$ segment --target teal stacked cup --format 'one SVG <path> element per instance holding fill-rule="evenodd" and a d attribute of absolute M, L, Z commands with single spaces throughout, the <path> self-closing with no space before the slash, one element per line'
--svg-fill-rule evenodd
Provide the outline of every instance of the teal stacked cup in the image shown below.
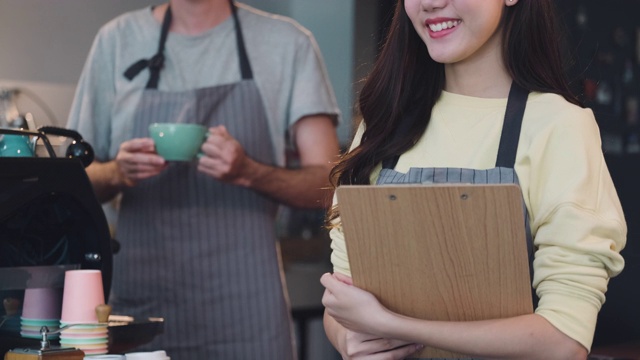
<path fill-rule="evenodd" d="M 34 151 L 33 147 L 30 143 L 29 136 L 25 135 L 5 134 L 0 134 L 0 157 L 34 157 Z"/>

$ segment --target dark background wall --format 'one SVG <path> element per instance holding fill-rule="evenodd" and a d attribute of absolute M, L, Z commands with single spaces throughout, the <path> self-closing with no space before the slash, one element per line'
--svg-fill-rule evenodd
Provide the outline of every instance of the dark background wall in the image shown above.
<path fill-rule="evenodd" d="M 594 110 L 603 134 L 604 146 L 605 151 L 616 154 L 639 153 L 640 149 L 638 125 L 640 96 L 640 24 L 635 16 L 628 15 L 640 13 L 640 0 L 609 0 L 604 7 L 602 1 L 592 0 L 564 0 L 558 1 L 570 36 L 568 49 L 574 61 L 571 74 L 575 86 L 586 105 Z"/>
<path fill-rule="evenodd" d="M 574 86 L 584 103 L 594 111 L 601 131 L 605 158 L 620 198 L 627 222 L 628 229 L 627 246 L 622 252 L 627 264 L 622 274 L 610 281 L 607 299 L 600 314 L 595 341 L 595 346 L 613 343 L 640 340 L 640 307 L 638 303 L 640 296 L 640 177 L 637 170 L 640 165 L 640 22 L 635 14 L 640 14 L 640 0 L 563 0 L 558 2 L 570 36 L 568 49 L 574 60 L 570 71 Z"/>

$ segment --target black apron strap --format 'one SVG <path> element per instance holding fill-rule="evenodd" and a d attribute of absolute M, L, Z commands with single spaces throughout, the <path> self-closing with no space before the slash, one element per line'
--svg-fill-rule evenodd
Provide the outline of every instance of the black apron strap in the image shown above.
<path fill-rule="evenodd" d="M 165 59 L 164 52 L 165 45 L 172 19 L 171 7 L 168 6 L 164 16 L 157 53 L 149 59 L 142 59 L 133 64 L 125 71 L 124 75 L 127 79 L 131 80 L 137 76 L 144 68 L 148 67 L 150 71 L 150 77 L 146 86 L 147 89 L 157 89 L 159 81 L 160 70 L 163 68 Z"/>
<path fill-rule="evenodd" d="M 521 127 L 529 91 L 521 87 L 513 81 L 509 94 L 498 152 L 496 162 L 496 167 L 514 168 Z"/>
<path fill-rule="evenodd" d="M 394 169 L 399 159 L 400 155 L 395 155 L 394 157 L 388 158 L 382 161 L 382 168 L 387 169 Z"/>
<path fill-rule="evenodd" d="M 233 0 L 229 0 L 231 8 L 235 26 L 239 61 L 240 65 L 240 69 L 243 80 L 248 80 L 253 78 L 252 69 L 248 57 L 246 49 L 244 42 L 244 38 L 242 33 L 242 29 L 240 23 L 237 13 L 237 9 L 234 4 Z"/>

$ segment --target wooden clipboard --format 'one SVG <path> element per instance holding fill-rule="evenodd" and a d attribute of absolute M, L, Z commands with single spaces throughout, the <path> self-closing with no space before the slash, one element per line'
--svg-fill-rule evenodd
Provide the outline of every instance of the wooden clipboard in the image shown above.
<path fill-rule="evenodd" d="M 405 315 L 424 319 L 448 321 L 470 321 L 517 316 L 533 312 L 531 286 L 525 236 L 523 202 L 520 188 L 513 184 L 442 184 L 429 185 L 340 186 L 336 191 L 354 285 L 371 292 L 390 310 Z M 415 357 L 428 358 L 463 358 L 466 356 L 439 349 L 426 347 Z"/>

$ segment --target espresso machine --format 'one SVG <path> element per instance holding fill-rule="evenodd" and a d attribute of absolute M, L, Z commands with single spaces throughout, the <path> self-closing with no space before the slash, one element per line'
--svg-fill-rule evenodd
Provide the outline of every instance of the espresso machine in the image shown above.
<path fill-rule="evenodd" d="M 0 150 L 0 300 L 3 305 L 0 309 L 0 359 L 8 352 L 23 352 L 37 354 L 41 344 L 40 340 L 21 336 L 20 327 L 21 308 L 26 288 L 63 288 L 65 271 L 77 269 L 101 269 L 105 299 L 107 303 L 111 285 L 112 259 L 118 243 L 112 238 L 104 212 L 94 193 L 85 169 L 93 160 L 93 150 L 76 131 L 53 127 L 43 127 L 36 130 L 27 130 L 0 128 L 0 136 L 24 137 L 33 147 L 26 156 L 10 151 L 11 156 L 3 156 Z M 109 328 L 110 348 L 119 353 L 152 340 L 154 336 L 162 332 L 164 322 L 160 319 L 135 319 L 143 321 L 120 322 Z M 57 155 L 48 139 L 52 135 L 70 138 L 64 157 Z M 44 148 L 45 156 L 38 156 L 35 147 L 37 143 Z M 48 358 L 61 355 L 55 351 L 48 351 Z"/>

